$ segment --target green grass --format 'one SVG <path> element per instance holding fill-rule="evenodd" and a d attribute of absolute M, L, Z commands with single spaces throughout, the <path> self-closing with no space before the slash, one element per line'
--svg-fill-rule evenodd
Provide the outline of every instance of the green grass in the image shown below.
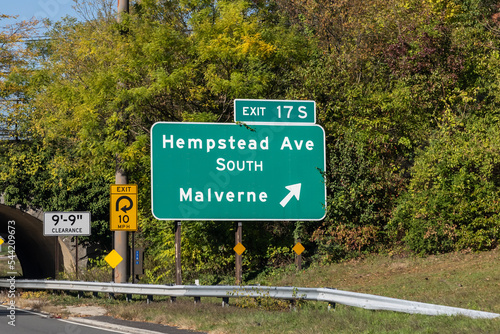
<path fill-rule="evenodd" d="M 371 311 L 343 306 L 338 306 L 335 311 L 328 311 L 325 306 L 308 303 L 313 305 L 305 306 L 296 311 L 279 310 L 269 311 L 254 309 L 244 309 L 236 307 L 224 308 L 210 303 L 206 303 L 196 306 L 186 300 L 174 305 L 163 303 L 155 305 L 140 305 L 138 309 L 121 305 L 112 310 L 125 315 L 127 319 L 136 319 L 140 308 L 140 319 L 176 325 L 183 327 L 216 333 L 343 333 L 498 333 L 500 328 L 500 322 L 496 320 L 477 320 L 461 317 L 411 315 L 401 313 L 381 311 Z"/>
<path fill-rule="evenodd" d="M 72 294 L 59 296 L 45 293 L 46 304 L 67 305 L 71 304 L 100 305 L 106 307 L 111 315 L 125 319 L 148 321 L 215 333 L 494 333 L 500 333 L 500 319 L 473 319 L 462 317 L 414 315 L 387 311 L 373 311 L 338 305 L 334 311 L 329 311 L 325 302 L 300 302 L 295 311 L 290 311 L 287 301 L 262 300 L 261 306 L 256 306 L 253 299 L 230 299 L 231 307 L 221 308 L 221 300 L 213 298 L 204 298 L 200 304 L 194 304 L 192 299 L 179 297 L 176 303 L 170 303 L 168 298 L 156 298 L 154 303 L 146 304 L 144 296 L 134 296 L 134 301 L 129 303 L 119 300 L 87 297 L 79 300 Z M 258 284 L 310 287 L 333 287 L 344 290 L 368 293 L 404 299 L 500 313 L 500 250 L 471 254 L 450 254 L 423 258 L 382 255 L 370 256 L 364 259 L 326 266 L 315 266 L 298 272 L 291 267 L 273 271 L 266 276 L 258 278 Z"/>

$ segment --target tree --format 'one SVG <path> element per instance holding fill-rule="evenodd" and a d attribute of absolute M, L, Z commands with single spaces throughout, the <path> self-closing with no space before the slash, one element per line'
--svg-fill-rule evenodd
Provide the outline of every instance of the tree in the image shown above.
<path fill-rule="evenodd" d="M 106 243 L 106 199 L 117 165 L 128 173 L 129 182 L 139 184 L 140 228 L 154 258 L 160 259 L 172 249 L 172 243 L 155 237 L 156 226 L 171 226 L 151 219 L 150 184 L 149 130 L 156 121 L 227 121 L 232 119 L 232 99 L 239 97 L 277 96 L 286 92 L 286 77 L 282 75 L 302 61 L 308 53 L 307 45 L 284 27 L 265 23 L 261 15 L 271 15 L 259 6 L 243 1 L 195 1 L 187 3 L 180 1 L 161 2 L 144 0 L 133 4 L 130 14 L 124 14 L 120 23 L 98 8 L 90 8 L 86 13 L 87 21 L 78 22 L 70 18 L 54 24 L 48 34 L 49 39 L 43 47 L 47 51 L 31 77 L 30 93 L 33 97 L 29 111 L 29 154 L 21 153 L 31 162 L 19 168 L 12 161 L 4 176 L 21 183 L 6 182 L 7 201 L 34 205 L 45 210 L 69 210 L 94 205 L 93 216 L 104 218 L 95 228 L 103 232 L 101 241 Z M 219 231 L 218 225 L 207 225 L 212 228 L 187 229 L 186 240 L 211 240 Z M 197 255 L 199 243 L 192 242 L 191 256 Z"/>
<path fill-rule="evenodd" d="M 34 68 L 37 56 L 33 49 L 29 48 L 29 39 L 33 37 L 38 25 L 38 21 L 24 21 L 5 27 L 0 33 L 0 129 L 7 132 L 13 139 L 22 135 L 27 116 L 23 111 L 23 107 L 29 98 L 26 91 L 26 86 L 28 79 Z M 0 14 L 0 20 L 15 17 Z"/>

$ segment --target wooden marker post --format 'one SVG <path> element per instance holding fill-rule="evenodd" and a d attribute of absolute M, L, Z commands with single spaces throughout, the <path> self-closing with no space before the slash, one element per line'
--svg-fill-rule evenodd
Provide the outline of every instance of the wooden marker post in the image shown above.
<path fill-rule="evenodd" d="M 242 283 L 242 255 L 237 252 L 235 256 L 235 269 L 236 281 L 236 285 L 238 285 Z M 242 222 L 238 222 L 237 225 L 237 229 L 235 235 L 235 245 L 237 245 L 242 242 Z"/>

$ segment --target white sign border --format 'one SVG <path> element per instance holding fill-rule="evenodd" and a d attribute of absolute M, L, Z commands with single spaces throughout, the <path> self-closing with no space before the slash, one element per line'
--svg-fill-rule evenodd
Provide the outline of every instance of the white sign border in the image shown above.
<path fill-rule="evenodd" d="M 272 222 L 279 221 L 321 221 L 325 219 L 327 212 L 327 193 L 326 178 L 323 176 L 324 188 L 323 186 L 324 192 L 323 194 L 324 198 L 324 212 L 321 218 L 310 219 L 286 217 L 278 218 L 209 218 L 211 217 L 189 219 L 183 218 L 162 218 L 155 215 L 153 208 L 154 199 L 153 198 L 153 183 L 154 185 L 153 176 L 153 129 L 155 125 L 164 124 L 199 124 L 231 126 L 240 125 L 236 123 L 197 122 L 176 122 L 160 121 L 155 123 L 151 126 L 150 133 L 150 143 L 151 147 L 150 156 L 150 164 L 151 170 L 150 174 L 151 186 L 151 212 L 153 217 L 158 220 L 169 221 L 232 221 L 230 222 L 245 221 Z M 287 124 L 279 123 L 275 124 L 263 123 L 252 124 L 253 125 L 267 125 L 286 126 L 309 127 L 319 127 L 323 133 L 323 137 L 325 140 L 323 147 L 323 160 L 324 164 L 323 168 L 323 172 L 326 173 L 326 167 L 327 163 L 326 158 L 326 134 L 324 129 L 321 125 L 313 123 L 293 123 Z M 240 122 L 244 124 L 250 124 L 246 122 L 247 123 Z"/>
<path fill-rule="evenodd" d="M 44 212 L 43 227 L 43 232 L 44 236 L 91 236 L 91 213 L 88 211 L 50 211 L 48 212 Z M 88 215 L 88 222 L 84 220 L 85 226 L 77 226 L 82 228 L 83 233 L 79 233 L 75 234 L 71 233 L 51 233 L 50 230 L 52 226 L 50 226 L 46 223 L 48 214 L 68 214 L 66 215 L 75 214 L 83 214 L 84 216 Z"/>
<path fill-rule="evenodd" d="M 292 100 L 258 99 L 238 99 L 233 100 L 234 123 L 238 123 L 254 125 L 295 125 L 313 125 L 317 124 L 316 100 Z M 259 121 L 241 121 L 237 120 L 236 107 L 236 101 L 255 101 L 278 102 L 294 102 L 292 103 L 306 102 L 313 103 L 314 107 L 314 122 L 293 122 L 279 121 L 275 122 Z"/>

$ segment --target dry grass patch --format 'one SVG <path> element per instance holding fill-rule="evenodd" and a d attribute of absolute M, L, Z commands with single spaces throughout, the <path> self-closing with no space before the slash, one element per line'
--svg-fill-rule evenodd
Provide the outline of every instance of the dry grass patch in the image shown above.
<path fill-rule="evenodd" d="M 343 290 L 381 295 L 389 297 L 468 308 L 479 309 L 492 312 L 500 313 L 500 304 L 497 297 L 492 291 L 500 291 L 500 249 L 488 252 L 464 254 L 455 253 L 423 258 L 419 257 L 401 257 L 376 255 L 343 263 L 324 266 L 314 266 L 299 273 L 286 274 L 269 283 L 276 285 L 290 285 L 308 287 L 331 287 Z"/>

